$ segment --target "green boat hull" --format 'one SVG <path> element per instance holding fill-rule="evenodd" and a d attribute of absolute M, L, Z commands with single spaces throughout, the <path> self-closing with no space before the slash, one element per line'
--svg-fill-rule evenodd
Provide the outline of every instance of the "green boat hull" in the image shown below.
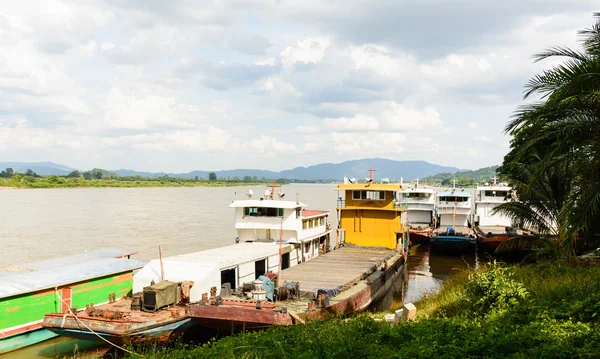
<path fill-rule="evenodd" d="M 6 338 L 0 339 L 0 354 L 3 354 L 45 341 L 46 340 L 54 338 L 58 336 L 58 335 L 44 328 L 41 328 L 36 330 L 16 335 Z"/>

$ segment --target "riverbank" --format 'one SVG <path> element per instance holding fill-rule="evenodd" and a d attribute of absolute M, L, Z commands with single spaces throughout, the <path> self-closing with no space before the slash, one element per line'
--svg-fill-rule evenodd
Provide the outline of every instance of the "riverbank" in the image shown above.
<path fill-rule="evenodd" d="M 156 187 L 222 187 L 245 186 L 251 186 L 263 183 L 268 184 L 265 182 L 224 181 L 214 180 L 216 181 L 177 179 L 145 180 L 132 181 L 95 179 L 87 180 L 80 178 L 68 178 L 53 176 L 51 177 L 35 178 L 23 179 L 25 178 L 11 179 L 0 179 L 0 189 L 16 188 L 21 189 L 48 188 L 133 188 Z"/>
<path fill-rule="evenodd" d="M 175 358 L 226 358 L 237 357 L 282 358 L 336 358 L 359 357 L 385 358 L 389 357 L 418 358 L 468 358 L 483 357 L 496 358 L 563 357 L 574 358 L 595 357 L 600 350 L 600 267 L 574 267 L 549 264 L 537 264 L 525 266 L 502 267 L 491 265 L 484 266 L 480 271 L 459 271 L 445 282 L 440 291 L 417 302 L 418 316 L 416 321 L 396 326 L 375 319 L 381 315 L 364 314 L 350 320 L 336 319 L 314 322 L 308 325 L 274 328 L 264 331 L 228 337 L 198 347 L 179 345 L 172 347 L 146 349 L 148 357 Z"/>

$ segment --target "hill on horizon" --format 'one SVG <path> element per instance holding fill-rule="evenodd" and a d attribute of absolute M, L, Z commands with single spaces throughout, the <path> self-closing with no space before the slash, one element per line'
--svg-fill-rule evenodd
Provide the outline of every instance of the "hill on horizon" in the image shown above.
<path fill-rule="evenodd" d="M 434 164 L 424 161 L 398 161 L 380 158 L 372 158 L 347 161 L 339 163 L 325 163 L 304 167 L 297 167 L 289 170 L 275 171 L 256 169 L 240 169 L 215 171 L 203 170 L 197 170 L 185 173 L 146 172 L 127 169 L 111 170 L 111 172 L 121 176 L 133 176 L 138 175 L 146 177 L 160 177 L 166 175 L 171 177 L 192 178 L 197 177 L 207 179 L 210 172 L 214 172 L 218 178 L 229 178 L 249 176 L 258 178 L 275 179 L 283 178 L 293 180 L 308 180 L 312 181 L 323 180 L 341 180 L 345 177 L 363 179 L 368 176 L 368 170 L 373 167 L 376 171 L 375 177 L 396 180 L 400 179 L 409 180 L 431 176 L 444 172 L 459 172 L 458 168 Z M 77 169 L 51 162 L 35 162 L 31 163 L 19 162 L 0 162 L 0 169 L 11 168 L 17 172 L 25 172 L 28 168 L 41 175 L 65 175 Z"/>

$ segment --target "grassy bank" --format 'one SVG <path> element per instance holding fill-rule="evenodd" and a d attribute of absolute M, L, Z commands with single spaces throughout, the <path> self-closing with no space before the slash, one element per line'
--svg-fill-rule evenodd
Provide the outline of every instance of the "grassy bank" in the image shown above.
<path fill-rule="evenodd" d="M 506 268 L 489 266 L 478 272 L 459 272 L 446 282 L 439 293 L 429 296 L 416 304 L 419 311 L 417 321 L 397 326 L 375 320 L 372 315 L 362 315 L 347 321 L 340 319 L 316 322 L 303 326 L 276 328 L 261 332 L 242 334 L 195 347 L 177 346 L 169 348 L 147 348 L 144 353 L 148 358 L 476 358 L 480 357 L 499 358 L 596 358 L 600 352 L 600 268 L 585 268 L 538 264 Z"/>
<path fill-rule="evenodd" d="M 237 186 L 248 186 L 258 184 L 253 182 L 233 181 L 217 181 L 195 180 L 179 179 L 157 180 L 144 180 L 132 181 L 96 179 L 87 180 L 82 178 L 67 178 L 55 176 L 50 177 L 34 178 L 12 178 L 10 179 L 0 178 L 0 188 L 4 187 L 17 188 L 78 188 L 97 187 L 126 188 L 149 187 L 214 187 Z"/>

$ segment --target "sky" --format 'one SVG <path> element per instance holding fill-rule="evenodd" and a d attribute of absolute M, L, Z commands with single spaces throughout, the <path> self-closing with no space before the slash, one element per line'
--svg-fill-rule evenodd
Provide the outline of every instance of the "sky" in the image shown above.
<path fill-rule="evenodd" d="M 469 170 L 501 163 L 509 147 L 510 137 L 504 133 L 505 125 L 522 101 L 523 85 L 535 74 L 558 63 L 556 59 L 534 64 L 532 55 L 552 46 L 578 47 L 577 31 L 593 25 L 594 2 L 585 0 L 477 1 L 473 0 L 355 1 L 274 0 L 80 1 L 45 0 L 41 1 L 5 1 L 0 16 L 0 161 L 52 161 L 80 169 L 100 168 L 174 172 L 244 168 L 279 170 L 315 164 L 378 157 L 400 160 L 422 160 Z"/>

